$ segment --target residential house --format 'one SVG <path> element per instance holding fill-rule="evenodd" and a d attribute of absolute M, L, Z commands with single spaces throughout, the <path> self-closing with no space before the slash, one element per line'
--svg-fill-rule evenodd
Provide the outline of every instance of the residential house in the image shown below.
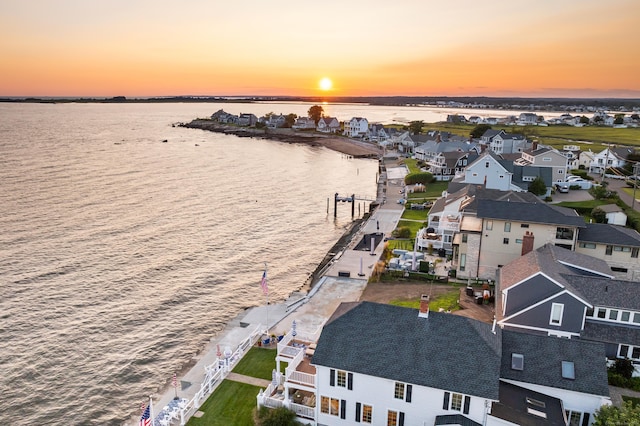
<path fill-rule="evenodd" d="M 239 117 L 238 116 L 237 124 L 240 126 L 255 126 L 258 121 L 258 117 L 251 113 L 241 113 Z"/>
<path fill-rule="evenodd" d="M 604 260 L 610 266 L 610 273 L 620 279 L 636 280 L 640 280 L 640 261 L 639 257 L 640 249 L 640 234 L 633 229 L 611 224 L 607 224 L 589 223 L 584 225 L 578 234 L 577 239 L 576 251 L 590 256 L 599 258 Z"/>
<path fill-rule="evenodd" d="M 284 126 L 286 122 L 286 117 L 282 114 L 280 114 L 276 115 L 274 114 L 270 116 L 266 122 L 267 127 L 272 128 L 279 128 L 284 127 Z"/>
<path fill-rule="evenodd" d="M 577 167 L 575 168 L 589 170 L 592 162 L 594 161 L 595 155 L 590 149 L 586 151 L 581 151 L 579 154 Z"/>
<path fill-rule="evenodd" d="M 567 157 L 555 149 L 548 147 L 540 147 L 534 146 L 533 149 L 522 152 L 520 159 L 515 162 L 516 165 L 546 167 L 551 169 L 552 173 L 552 182 L 564 182 L 566 179 L 568 167 L 568 161 Z"/>
<path fill-rule="evenodd" d="M 594 155 L 594 157 L 589 166 L 589 173 L 604 173 L 605 169 L 612 168 L 619 168 L 624 166 L 627 162 L 628 155 L 636 151 L 632 148 L 622 147 L 609 147 Z"/>
<path fill-rule="evenodd" d="M 580 418 L 580 424 L 589 425 L 593 414 L 601 405 L 610 403 L 602 343 L 537 336 L 499 328 L 470 318 L 428 310 L 428 297 L 422 297 L 420 310 L 369 302 L 342 303 L 324 326 L 316 345 L 309 355 L 311 365 L 316 370 L 312 377 L 299 376 L 289 371 L 280 394 L 272 384 L 258 396 L 258 404 L 272 407 L 284 405 L 298 413 L 301 421 L 315 425 L 337 425 L 382 424 L 400 426 L 413 426 L 453 424 L 470 426 L 539 424 L 543 416 L 551 419 Z M 313 379 L 313 390 L 288 392 L 288 386 L 296 386 L 300 379 Z M 280 354 L 287 351 L 300 352 L 297 348 L 287 345 L 278 348 Z M 526 410 L 516 411 L 524 402 Z"/>
<path fill-rule="evenodd" d="M 527 140 L 523 135 L 507 133 L 503 131 L 501 131 L 490 139 L 489 149 L 499 155 L 506 154 L 520 153 L 531 147 L 532 143 Z"/>
<path fill-rule="evenodd" d="M 615 279 L 609 272 L 609 266 L 603 260 L 548 244 L 526 254 L 503 267 L 498 273 L 496 299 L 498 324 L 505 329 L 524 330 L 530 333 L 599 342 L 605 344 L 605 354 L 609 359 L 628 358 L 640 365 L 640 294 L 637 282 Z"/>
<path fill-rule="evenodd" d="M 479 240 L 473 244 L 480 249 L 477 255 L 477 264 L 471 267 L 467 259 L 467 266 L 472 270 L 477 271 L 477 277 L 485 279 L 495 279 L 495 275 L 498 269 L 519 257 L 524 253 L 550 243 L 573 250 L 577 243 L 578 230 L 585 227 L 584 220 L 574 210 L 544 203 L 518 202 L 507 200 L 478 200 L 476 217 L 482 220 L 482 231 L 479 235 Z M 461 243 L 457 252 L 459 256 L 474 249 L 469 244 L 465 246 Z M 453 259 L 453 264 L 459 267 L 460 259 Z M 462 271 L 464 277 L 471 277 Z"/>
<path fill-rule="evenodd" d="M 321 117 L 317 125 L 317 131 L 324 133 L 336 133 L 341 129 L 340 122 L 334 117 Z"/>
<path fill-rule="evenodd" d="M 579 160 L 581 152 L 580 146 L 574 145 L 564 145 L 560 153 L 567 158 L 567 166 L 568 170 L 574 169 L 578 169 L 580 164 Z"/>
<path fill-rule="evenodd" d="M 527 113 L 521 113 L 518 118 L 517 123 L 520 125 L 536 125 L 539 121 L 543 121 L 545 119 L 541 116 L 536 115 L 538 114 L 532 113 Z"/>
<path fill-rule="evenodd" d="M 361 138 L 367 135 L 369 124 L 368 126 L 368 121 L 366 118 L 358 117 L 354 117 L 350 120 L 344 122 L 344 135 L 351 138 Z"/>
<path fill-rule="evenodd" d="M 211 115 L 211 119 L 220 123 L 227 124 L 232 124 L 237 123 L 239 117 L 236 115 L 228 113 L 221 109 Z"/>
<path fill-rule="evenodd" d="M 389 136 L 386 130 L 382 124 L 373 123 L 369 125 L 368 138 L 372 141 L 376 142 L 382 146 L 387 146 L 387 140 Z"/>
<path fill-rule="evenodd" d="M 292 127 L 293 129 L 302 130 L 312 130 L 316 128 L 316 124 L 314 119 L 307 117 L 298 117 Z"/>
<path fill-rule="evenodd" d="M 446 120 L 449 123 L 465 123 L 468 121 L 467 120 L 464 115 L 456 114 L 448 114 Z"/>

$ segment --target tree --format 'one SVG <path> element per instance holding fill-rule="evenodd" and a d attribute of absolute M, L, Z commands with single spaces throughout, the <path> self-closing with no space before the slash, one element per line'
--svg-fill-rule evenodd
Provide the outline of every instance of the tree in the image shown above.
<path fill-rule="evenodd" d="M 421 134 L 424 126 L 424 122 L 422 120 L 418 120 L 416 121 L 411 121 L 409 125 L 409 129 L 411 133 L 411 134 L 416 135 Z"/>
<path fill-rule="evenodd" d="M 293 113 L 289 113 L 285 118 L 285 122 L 284 127 L 287 128 L 291 128 L 295 122 L 297 118 L 297 115 Z"/>
<path fill-rule="evenodd" d="M 271 409 L 264 406 L 261 406 L 257 414 L 259 426 L 291 426 L 300 425 L 300 423 L 296 421 L 296 413 L 284 407 L 282 407 Z"/>
<path fill-rule="evenodd" d="M 538 196 L 544 195 L 547 191 L 547 187 L 546 184 L 542 178 L 538 176 L 529 184 L 528 188 L 528 192 L 530 192 Z"/>
<path fill-rule="evenodd" d="M 622 406 L 618 407 L 611 405 L 604 405 L 597 410 L 594 416 L 594 426 L 610 426 L 615 425 L 636 426 L 640 426 L 640 405 L 634 406 L 631 401 L 624 401 Z"/>
<path fill-rule="evenodd" d="M 310 107 L 308 111 L 308 117 L 313 119 L 317 125 L 319 121 L 322 117 L 324 112 L 323 107 L 318 105 L 313 105 L 315 106 Z"/>
<path fill-rule="evenodd" d="M 624 123 L 624 114 L 616 114 L 615 117 L 613 124 L 616 125 L 620 125 Z"/>
<path fill-rule="evenodd" d="M 581 116 L 579 121 L 580 121 L 581 125 L 582 124 L 588 125 L 590 122 L 589 118 L 583 115 L 584 116 Z"/>
<path fill-rule="evenodd" d="M 600 208 L 596 206 L 591 212 L 591 216 L 596 223 L 607 223 L 606 212 Z"/>
<path fill-rule="evenodd" d="M 487 124 L 477 124 L 472 130 L 470 134 L 471 138 L 480 138 L 486 131 L 491 129 L 491 126 Z"/>

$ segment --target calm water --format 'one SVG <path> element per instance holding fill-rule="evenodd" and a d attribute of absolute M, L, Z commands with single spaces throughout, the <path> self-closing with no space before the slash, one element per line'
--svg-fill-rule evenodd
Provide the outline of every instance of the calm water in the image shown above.
<path fill-rule="evenodd" d="M 350 208 L 340 209 L 337 221 L 327 211 L 327 198 L 336 193 L 375 196 L 377 161 L 350 159 L 325 149 L 229 136 L 176 127 L 171 124 L 209 115 L 221 107 L 231 113 L 252 112 L 259 116 L 271 111 L 305 115 L 310 104 L 60 104 L 0 104 L 0 367 L 3 373 L 0 382 L 0 425 L 120 424 L 138 411 L 144 397 L 159 391 L 175 370 L 179 372 L 229 320 L 248 307 L 264 303 L 259 284 L 264 262 L 268 262 L 271 300 L 282 300 L 301 285 L 350 223 Z M 411 120 L 438 121 L 450 113 L 470 114 L 469 110 L 324 105 L 326 113 L 345 120 L 355 115 L 386 123 Z"/>

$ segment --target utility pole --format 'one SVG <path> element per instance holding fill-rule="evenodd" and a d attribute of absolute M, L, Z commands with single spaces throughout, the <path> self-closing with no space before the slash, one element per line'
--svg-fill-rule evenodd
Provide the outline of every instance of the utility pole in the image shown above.
<path fill-rule="evenodd" d="M 638 162 L 635 162 L 633 168 L 634 172 L 633 187 L 632 204 L 631 208 L 632 212 L 634 211 L 634 207 L 636 198 L 636 191 L 638 183 L 637 176 L 638 178 L 638 166 L 639 166 Z"/>

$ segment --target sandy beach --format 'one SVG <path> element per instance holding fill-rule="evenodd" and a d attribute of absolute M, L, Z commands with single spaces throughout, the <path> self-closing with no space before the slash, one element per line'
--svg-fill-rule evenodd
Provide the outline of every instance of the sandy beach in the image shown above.
<path fill-rule="evenodd" d="M 183 127 L 193 128 L 220 133 L 231 134 L 240 137 L 247 137 L 268 139 L 288 143 L 306 144 L 312 146 L 320 146 L 358 158 L 379 158 L 382 154 L 382 149 L 374 143 L 352 139 L 335 135 L 327 135 L 313 131 L 299 131 L 287 128 L 269 129 L 259 129 L 247 127 L 241 127 L 221 124 L 209 119 L 195 119 L 188 123 L 179 124 Z"/>

